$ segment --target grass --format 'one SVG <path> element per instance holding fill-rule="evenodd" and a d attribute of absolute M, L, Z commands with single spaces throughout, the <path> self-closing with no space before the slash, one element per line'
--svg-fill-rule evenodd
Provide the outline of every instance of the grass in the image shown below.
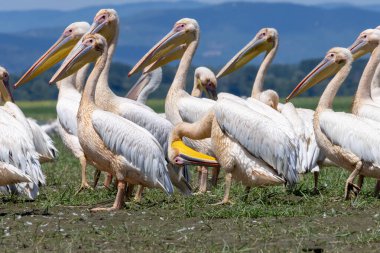
<path fill-rule="evenodd" d="M 47 178 L 47 186 L 43 187 L 37 200 L 32 203 L 13 196 L 4 196 L 0 205 L 0 245 L 3 252 L 24 251 L 84 252 L 103 251 L 170 252 L 322 252 L 321 250 L 335 252 L 353 251 L 376 252 L 380 245 L 380 201 L 372 195 L 374 179 L 367 179 L 359 197 L 354 201 L 344 201 L 342 197 L 344 182 L 349 174 L 342 169 L 333 167 L 322 170 L 320 177 L 320 194 L 314 195 L 311 190 L 313 183 L 312 175 L 306 175 L 294 189 L 287 190 L 280 186 L 276 187 L 251 189 L 247 202 L 243 201 L 244 189 L 240 184 L 234 183 L 231 192 L 234 205 L 220 206 L 209 205 L 218 201 L 223 197 L 224 186 L 223 177 L 219 182 L 219 186 L 205 195 L 184 197 L 177 193 L 170 197 L 157 190 L 146 190 L 142 203 L 130 203 L 120 212 L 91 214 L 88 209 L 97 205 L 111 205 L 116 192 L 100 188 L 74 195 L 80 183 L 80 163 L 69 153 L 57 136 L 55 142 L 60 152 L 58 162 L 42 165 Z M 35 112 L 45 111 L 32 103 L 30 111 L 33 116 Z M 162 106 L 161 101 L 151 101 L 156 110 Z M 88 170 L 88 178 L 91 183 L 93 168 Z M 311 105 L 316 101 L 304 100 Z M 341 108 L 350 108 L 343 103 Z M 40 115 L 42 120 L 49 116 Z M 40 106 L 48 107 L 49 103 Z M 52 113 L 48 109 L 46 114 Z"/>

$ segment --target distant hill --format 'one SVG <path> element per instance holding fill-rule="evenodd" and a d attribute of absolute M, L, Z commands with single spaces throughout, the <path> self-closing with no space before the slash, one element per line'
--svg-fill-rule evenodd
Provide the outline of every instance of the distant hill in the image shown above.
<path fill-rule="evenodd" d="M 205 65 L 219 67 L 224 64 L 253 37 L 261 27 L 274 27 L 280 32 L 280 47 L 275 62 L 280 63 L 297 63 L 304 59 L 315 58 L 321 58 L 330 47 L 337 46 L 349 46 L 361 30 L 379 25 L 379 12 L 351 6 L 340 6 L 327 8 L 321 7 L 282 3 L 250 3 L 244 2 L 209 5 L 188 1 L 171 3 L 141 3 L 110 6 L 118 11 L 121 21 L 119 44 L 116 54 L 115 60 L 132 65 L 157 41 L 170 30 L 174 22 L 183 17 L 191 17 L 197 19 L 201 28 L 201 41 L 194 61 L 195 65 Z M 99 7 L 92 7 L 68 12 L 52 11 L 0 12 L 1 35 L 0 50 L 0 65 L 4 65 L 13 72 L 19 73 L 24 70 L 56 40 L 64 28 L 71 22 L 82 20 L 91 22 Z"/>

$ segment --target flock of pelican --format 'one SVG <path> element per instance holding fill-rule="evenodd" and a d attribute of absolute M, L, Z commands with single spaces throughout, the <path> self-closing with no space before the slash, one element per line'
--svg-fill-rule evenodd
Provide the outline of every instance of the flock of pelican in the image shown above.
<path fill-rule="evenodd" d="M 225 171 L 225 194 L 220 204 L 228 203 L 232 179 L 243 183 L 248 194 L 251 187 L 257 187 L 283 184 L 291 186 L 299 182 L 299 174 L 314 172 L 314 188 L 316 192 L 320 167 L 331 164 L 344 168 L 351 173 L 346 182 L 345 199 L 359 193 L 364 177 L 372 177 L 380 180 L 380 53 L 380 27 L 364 30 L 349 48 L 336 47 L 329 50 L 324 59 L 301 81 L 287 98 L 287 103 L 282 104 L 276 91 L 264 89 L 265 75 L 278 50 L 279 35 L 275 28 L 264 28 L 216 74 L 204 66 L 197 68 L 194 74 L 194 82 L 191 94 L 186 91 L 186 78 L 200 40 L 200 27 L 196 20 L 187 18 L 180 19 L 168 33 L 148 51 L 127 75 L 142 72 L 142 76 L 124 97 L 117 96 L 109 87 L 108 76 L 119 33 L 119 17 L 114 9 L 103 9 L 97 13 L 92 24 L 77 22 L 68 26 L 59 38 L 30 68 L 13 87 L 20 87 L 64 59 L 63 63 L 49 82 L 56 83 L 59 92 L 57 106 L 57 120 L 55 127 L 64 144 L 80 162 L 82 171 L 82 181 L 79 190 L 91 187 L 86 179 L 87 163 L 98 170 L 93 182 L 96 187 L 101 171 L 107 174 L 104 184 L 108 188 L 112 180 L 116 179 L 117 193 L 113 206 L 96 208 L 91 211 L 122 209 L 125 199 L 132 197 L 134 186 L 139 186 L 134 197 L 136 202 L 141 199 L 144 188 L 158 188 L 168 194 L 173 194 L 175 186 L 182 194 L 189 195 L 193 191 L 189 181 L 189 165 L 199 166 L 199 194 L 207 191 L 208 167 L 212 167 L 212 185 L 216 185 L 220 170 Z M 10 88 L 8 71 L 0 67 L 0 94 L 4 105 L 0 107 L 0 183 L 2 192 L 24 194 L 31 199 L 37 198 L 39 187 L 45 184 L 45 178 L 41 170 L 41 163 L 56 159 L 57 151 L 48 135 L 32 120 L 26 117 L 13 101 Z M 265 54 L 253 84 L 251 97 L 244 99 L 229 93 L 217 93 L 217 79 L 236 71 L 262 53 Z M 335 95 L 350 71 L 352 62 L 368 53 L 371 55 L 359 83 L 351 113 L 334 112 L 332 106 Z M 165 115 L 158 114 L 145 104 L 148 96 L 158 88 L 162 78 L 162 66 L 179 59 L 180 63 L 165 100 Z M 330 76 L 334 76 L 325 89 L 315 111 L 295 107 L 289 100 Z M 91 63 L 95 63 L 91 72 L 87 75 Z M 358 176 L 358 184 L 353 183 Z"/>

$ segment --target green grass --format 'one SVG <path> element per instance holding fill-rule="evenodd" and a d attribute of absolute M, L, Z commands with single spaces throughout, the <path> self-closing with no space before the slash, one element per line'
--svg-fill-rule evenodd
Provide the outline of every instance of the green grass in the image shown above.
<path fill-rule="evenodd" d="M 223 171 L 218 187 L 201 196 L 184 197 L 177 193 L 170 197 L 157 190 L 146 190 L 142 203 L 128 203 L 123 210 L 111 213 L 89 213 L 89 208 L 99 205 L 111 205 L 116 192 L 100 188 L 74 195 L 80 183 L 80 164 L 69 152 L 56 136 L 55 141 L 60 153 L 58 162 L 42 165 L 47 178 L 47 185 L 41 188 L 40 195 L 36 201 L 29 202 L 13 196 L 4 196 L 0 205 L 0 246 L 4 252 L 20 251 L 89 252 L 99 251 L 174 252 L 316 252 L 320 249 L 329 252 L 344 252 L 349 251 L 376 252 L 380 245 L 380 200 L 372 196 L 372 191 L 375 181 L 371 179 L 366 180 L 362 192 L 355 201 L 344 201 L 342 197 L 344 184 L 348 174 L 344 169 L 332 167 L 322 170 L 320 177 L 320 194 L 312 194 L 313 179 L 312 175 L 305 175 L 298 185 L 292 190 L 287 190 L 282 186 L 251 189 L 247 202 L 243 201 L 244 187 L 234 182 L 231 192 L 231 198 L 235 205 L 219 206 L 210 205 L 222 199 L 224 191 Z M 29 109 L 33 115 L 37 110 L 47 115 L 39 115 L 43 120 L 52 113 L 32 104 Z M 93 168 L 88 168 L 88 180 L 92 182 Z M 297 101 L 296 103 L 314 104 L 313 100 Z M 153 101 L 156 108 L 163 104 L 159 101 Z M 342 103 L 342 108 L 350 107 Z"/>

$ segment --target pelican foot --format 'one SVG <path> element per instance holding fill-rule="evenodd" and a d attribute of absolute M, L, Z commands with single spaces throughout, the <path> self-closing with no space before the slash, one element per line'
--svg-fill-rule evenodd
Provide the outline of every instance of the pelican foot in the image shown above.
<path fill-rule="evenodd" d="M 90 209 L 90 212 L 107 212 L 119 210 L 122 208 L 120 207 L 116 207 L 112 206 L 114 207 L 102 207 L 94 208 Z"/>
<path fill-rule="evenodd" d="M 81 186 L 80 187 L 75 194 L 76 195 L 80 193 L 82 191 L 86 189 L 93 190 L 94 190 L 94 188 L 90 186 L 87 182 L 82 182 Z"/>
<path fill-rule="evenodd" d="M 192 194 L 193 195 L 197 196 L 198 195 L 203 195 L 210 192 L 211 191 L 204 191 L 198 190 L 198 191 Z"/>
<path fill-rule="evenodd" d="M 230 205 L 234 205 L 234 202 L 233 202 L 229 200 L 225 200 L 223 199 L 222 201 L 212 204 L 210 205 L 212 206 L 228 205 L 226 204 Z"/>
<path fill-rule="evenodd" d="M 319 195 L 320 193 L 319 189 L 315 187 L 313 189 L 313 195 Z"/>
<path fill-rule="evenodd" d="M 360 192 L 360 187 L 352 183 L 347 183 L 345 189 L 345 196 L 344 194 L 345 200 L 349 200 L 351 197 L 350 195 L 352 191 L 353 195 L 354 193 L 355 199 L 357 197 Z"/>

